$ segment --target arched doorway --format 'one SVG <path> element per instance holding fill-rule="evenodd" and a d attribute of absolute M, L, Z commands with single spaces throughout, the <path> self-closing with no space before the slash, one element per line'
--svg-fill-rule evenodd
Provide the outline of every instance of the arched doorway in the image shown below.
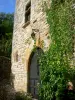
<path fill-rule="evenodd" d="M 31 93 L 32 96 L 36 98 L 38 98 L 38 94 L 37 83 L 39 83 L 39 65 L 38 60 L 41 55 L 43 52 L 43 50 L 41 48 L 37 47 L 35 51 L 32 52 L 29 59 L 28 68 L 28 92 Z"/>

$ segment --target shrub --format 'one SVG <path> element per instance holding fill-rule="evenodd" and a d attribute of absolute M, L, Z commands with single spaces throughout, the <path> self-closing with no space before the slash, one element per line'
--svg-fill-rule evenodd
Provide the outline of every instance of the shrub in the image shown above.
<path fill-rule="evenodd" d="M 63 91 L 67 86 L 67 84 L 68 82 L 73 80 L 73 78 L 75 75 L 75 70 L 73 65 L 71 65 L 73 58 L 72 60 L 73 54 L 73 35 L 75 30 L 74 29 L 73 25 L 75 24 L 74 21 L 74 9 L 72 8 L 72 4 L 75 2 L 72 0 L 52 0 L 50 9 L 46 9 L 47 17 L 47 21 L 50 26 L 50 33 L 52 41 L 52 42 L 48 51 L 44 53 L 39 61 L 40 63 L 40 78 L 39 95 L 39 99 L 42 100 L 62 100 L 60 99 L 64 96 Z M 62 97 L 61 96 L 62 93 Z"/>
<path fill-rule="evenodd" d="M 17 94 L 16 92 L 15 99 L 16 100 L 32 100 L 32 99 L 31 95 L 23 92 L 20 93 L 19 91 Z"/>

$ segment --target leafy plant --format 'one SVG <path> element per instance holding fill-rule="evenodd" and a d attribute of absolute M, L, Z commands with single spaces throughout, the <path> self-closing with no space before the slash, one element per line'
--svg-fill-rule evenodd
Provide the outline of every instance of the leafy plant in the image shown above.
<path fill-rule="evenodd" d="M 17 94 L 16 92 L 15 99 L 16 100 L 32 100 L 32 98 L 30 94 L 25 93 L 21 92 L 21 94 L 19 91 Z"/>
<path fill-rule="evenodd" d="M 13 17 L 14 19 L 13 14 L 10 14 L 0 13 L 0 56 L 3 56 L 10 57 L 11 53 L 11 48 L 12 40 L 13 26 Z"/>
<path fill-rule="evenodd" d="M 73 25 L 75 25 L 74 18 L 75 17 L 74 13 L 74 9 L 72 7 L 74 0 L 52 0 L 50 9 L 46 9 L 47 17 L 47 21 L 50 26 L 50 33 L 52 41 L 51 46 L 50 44 L 50 49 L 43 55 L 42 56 L 39 62 L 40 62 L 40 78 L 39 95 L 39 99 L 42 100 L 63 100 L 61 99 L 64 95 L 64 93 L 61 98 L 61 95 L 62 94 L 64 89 L 66 89 L 67 85 L 68 82 L 73 80 L 73 78 L 75 75 L 75 70 L 73 66 L 74 65 L 71 65 L 73 54 L 73 36 L 75 31 Z"/>

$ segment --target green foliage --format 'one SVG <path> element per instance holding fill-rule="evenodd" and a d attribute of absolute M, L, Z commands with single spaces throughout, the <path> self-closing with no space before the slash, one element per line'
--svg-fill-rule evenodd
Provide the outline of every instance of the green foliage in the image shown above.
<path fill-rule="evenodd" d="M 0 56 L 5 56 L 10 57 L 11 51 L 12 38 L 13 28 L 13 17 L 14 19 L 13 14 L 10 14 L 0 13 Z"/>
<path fill-rule="evenodd" d="M 72 44 L 73 39 L 73 35 L 75 30 L 74 29 L 73 25 L 75 25 L 74 18 L 75 18 L 74 9 L 72 8 L 72 4 L 75 2 L 72 0 L 52 0 L 50 9 L 48 9 L 46 10 L 47 14 L 47 21 L 50 26 L 50 33 L 52 41 L 52 42 L 48 51 L 43 55 L 42 56 L 39 62 L 40 62 L 40 77 L 39 98 L 41 100 L 62 100 L 62 98 L 64 95 L 64 93 L 61 97 L 61 95 L 63 91 L 67 86 L 67 83 L 72 80 L 75 75 L 75 70 L 73 66 L 71 64 L 71 59 L 73 55 L 73 42 Z"/>
<path fill-rule="evenodd" d="M 15 100 L 32 100 L 32 98 L 30 94 L 26 94 L 22 92 L 23 93 L 18 93 L 20 92 L 16 93 Z"/>
<path fill-rule="evenodd" d="M 12 40 L 12 33 L 5 33 L 7 34 L 3 36 L 6 36 L 4 37 L 0 40 L 0 56 L 3 56 L 10 57 L 11 52 Z"/>
<path fill-rule="evenodd" d="M 13 14 L 10 14 L 0 13 L 0 40 L 1 38 L 1 37 L 5 35 L 5 33 L 12 33 L 13 29 L 13 17 L 14 19 Z"/>

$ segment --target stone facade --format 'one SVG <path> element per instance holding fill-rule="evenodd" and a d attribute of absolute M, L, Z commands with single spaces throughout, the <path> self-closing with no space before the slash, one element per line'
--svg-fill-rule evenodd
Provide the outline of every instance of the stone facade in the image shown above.
<path fill-rule="evenodd" d="M 31 54 L 34 47 L 34 46 L 39 47 L 44 51 L 47 50 L 50 44 L 49 33 L 48 35 L 49 31 L 49 27 L 46 20 L 46 14 L 43 10 L 43 6 L 42 5 L 44 0 L 31 0 L 31 11 L 30 18 L 30 22 L 27 26 L 27 23 L 25 23 L 25 12 L 26 6 L 30 0 L 16 0 L 16 7 L 14 23 L 13 42 L 12 40 L 12 73 L 14 77 L 13 81 L 14 83 L 14 88 L 16 92 L 21 91 L 27 92 L 28 80 L 27 82 L 28 76 L 27 77 L 28 73 L 28 66 L 29 58 Z M 36 34 L 35 35 L 35 39 L 32 38 L 32 33 Z"/>

